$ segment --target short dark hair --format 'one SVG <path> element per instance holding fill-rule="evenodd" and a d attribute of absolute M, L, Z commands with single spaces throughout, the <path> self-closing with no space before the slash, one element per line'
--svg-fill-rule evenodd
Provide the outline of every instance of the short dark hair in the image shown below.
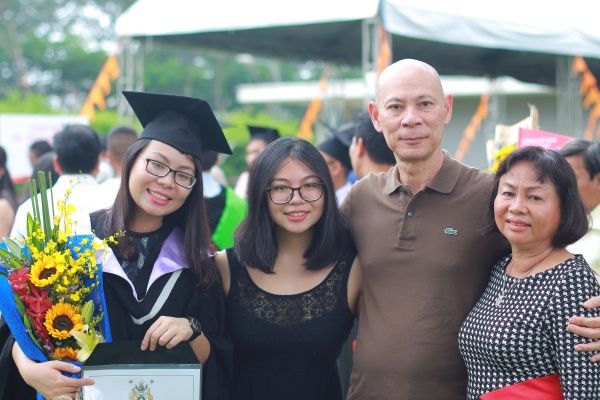
<path fill-rule="evenodd" d="M 32 179 L 37 179 L 37 172 L 41 171 L 45 173 L 46 177 L 50 174 L 53 185 L 58 180 L 59 176 L 54 167 L 53 161 L 55 154 L 52 150 L 51 152 L 45 153 L 39 157 L 34 167 L 33 168 L 34 170 L 32 174 Z"/>
<path fill-rule="evenodd" d="M 17 199 L 15 187 L 14 187 L 10 173 L 7 167 L 7 163 L 8 159 L 7 154 L 4 148 L 0 145 L 0 168 L 3 168 L 5 170 L 0 179 L 0 198 L 5 198 L 7 200 L 15 211 L 17 207 Z"/>
<path fill-rule="evenodd" d="M 29 150 L 34 153 L 36 157 L 38 157 L 53 150 L 53 148 L 50 144 L 50 143 L 45 140 L 37 140 L 30 145 Z"/>
<path fill-rule="evenodd" d="M 560 202 L 561 222 L 552 242 L 555 247 L 562 248 L 574 243 L 586 234 L 589 228 L 589 220 L 578 191 L 576 177 L 571 166 L 561 155 L 554 151 L 535 146 L 528 146 L 513 151 L 501 162 L 495 174 L 491 193 L 487 201 L 484 218 L 483 232 L 487 233 L 500 232 L 495 222 L 494 207 L 494 201 L 497 195 L 500 179 L 518 162 L 527 162 L 531 163 L 538 176 L 538 181 L 543 183 L 549 182 L 554 186 Z"/>
<path fill-rule="evenodd" d="M 191 273 L 197 278 L 200 288 L 208 288 L 219 280 L 218 269 L 209 256 L 209 251 L 213 250 L 203 197 L 202 170 L 199 160 L 194 157 L 190 156 L 195 166 L 195 175 L 197 182 L 190 190 L 191 192 L 179 209 L 164 217 L 164 224 L 168 226 L 178 226 L 184 233 L 184 244 L 185 258 L 189 265 Z M 153 140 L 149 139 L 138 139 L 127 151 L 124 158 L 123 176 L 121 181 L 121 185 L 112 208 L 96 212 L 109 214 L 102 229 L 103 232 L 120 232 L 125 231 L 127 240 L 127 231 L 133 219 L 136 205 L 129 189 L 129 181 L 132 169 L 139 153 Z M 127 245 L 126 240 L 119 240 L 119 248 L 122 254 L 126 254 L 125 249 Z"/>
<path fill-rule="evenodd" d="M 133 143 L 138 140 L 138 134 L 136 130 L 128 126 L 117 126 L 111 130 L 106 141 L 106 148 L 117 162 L 121 162 L 123 159 L 126 152 Z"/>
<path fill-rule="evenodd" d="M 583 158 L 584 165 L 589 174 L 591 179 L 600 172 L 600 143 L 584 139 L 574 139 L 565 144 L 558 152 L 564 157 L 575 156 L 579 156 Z"/>
<path fill-rule="evenodd" d="M 58 163 L 63 173 L 73 174 L 81 172 L 86 173 L 92 172 L 97 165 L 99 156 L 102 150 L 102 147 L 99 135 L 89 126 L 81 125 L 67 125 L 64 129 L 54 135 L 54 150 L 56 154 Z"/>
<path fill-rule="evenodd" d="M 267 202 L 271 201 L 266 191 L 272 179 L 285 160 L 299 160 L 314 172 L 324 184 L 324 209 L 320 220 L 315 224 L 313 238 L 304 255 L 307 269 L 318 270 L 335 263 L 346 249 L 347 237 L 338 208 L 333 183 L 326 162 L 315 146 L 305 140 L 293 137 L 283 137 L 272 142 L 258 157 L 250 174 L 247 194 L 248 204 L 248 214 L 235 231 L 234 246 L 235 253 L 243 265 L 261 270 L 266 273 L 273 273 L 273 268 L 277 257 L 278 247 L 272 221 L 269 215 Z"/>
<path fill-rule="evenodd" d="M 368 112 L 362 112 L 357 116 L 356 120 L 355 137 L 362 139 L 367 152 L 372 160 L 377 164 L 396 165 L 396 160 L 393 152 L 388 146 L 384 135 L 376 130 L 373 124 L 370 116 Z"/>
<path fill-rule="evenodd" d="M 40 191 L 38 175 L 38 172 L 44 172 L 48 186 L 50 183 L 50 179 L 53 186 L 57 182 L 59 175 L 54 168 L 54 162 L 55 153 L 52 151 L 43 154 L 39 156 L 33 168 L 33 171 L 30 179 L 34 180 L 38 192 Z M 18 202 L 22 203 L 30 198 L 30 191 L 26 188 L 24 189 Z"/>

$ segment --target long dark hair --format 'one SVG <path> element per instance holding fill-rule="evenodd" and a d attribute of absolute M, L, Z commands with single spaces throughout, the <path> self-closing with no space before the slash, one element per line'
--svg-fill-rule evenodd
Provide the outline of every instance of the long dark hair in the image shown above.
<path fill-rule="evenodd" d="M 191 157 L 195 167 L 196 184 L 190 189 L 190 193 L 183 205 L 176 211 L 164 217 L 163 225 L 180 227 L 184 233 L 184 246 L 185 256 L 191 271 L 197 279 L 199 288 L 207 288 L 219 280 L 219 274 L 218 269 L 212 261 L 211 256 L 214 249 L 211 243 L 210 235 L 203 197 L 202 170 L 200 162 L 195 157 Z M 151 141 L 150 139 L 140 139 L 129 148 L 124 157 L 121 185 L 112 208 L 102 211 L 108 214 L 105 220 L 104 232 L 116 232 L 127 231 L 132 221 L 135 210 L 135 203 L 131 195 L 128 184 L 133 166 L 139 154 Z M 127 240 L 119 240 L 118 249 L 123 255 Z"/>
<path fill-rule="evenodd" d="M 0 178 L 0 198 L 6 199 L 10 204 L 15 211 L 17 208 L 17 197 L 15 188 L 13 184 L 11 176 L 7 167 L 7 154 L 4 148 L 0 146 L 0 168 L 4 169 L 4 173 Z"/>
<path fill-rule="evenodd" d="M 320 220 L 314 225 L 314 234 L 311 242 L 304 254 L 306 268 L 310 270 L 319 270 L 337 261 L 346 249 L 348 240 L 337 205 L 333 183 L 326 163 L 319 151 L 310 143 L 299 138 L 283 137 L 269 144 L 256 160 L 249 178 L 247 198 L 248 202 L 248 214 L 235 231 L 234 240 L 234 249 L 238 258 L 244 265 L 261 270 L 266 273 L 272 273 L 278 252 L 278 246 L 267 204 L 270 200 L 266 191 L 272 178 L 285 160 L 298 160 L 314 171 L 324 185 L 324 210 Z"/>
<path fill-rule="evenodd" d="M 531 163 L 537 174 L 538 181 L 542 183 L 549 182 L 554 186 L 560 202 L 561 222 L 558 229 L 553 238 L 552 245 L 558 248 L 563 248 L 575 242 L 585 235 L 589 228 L 589 220 L 578 192 L 576 176 L 571 166 L 561 155 L 554 151 L 535 146 L 528 146 L 516 150 L 511 153 L 501 162 L 495 175 L 491 193 L 486 204 L 484 218 L 483 233 L 489 233 L 500 232 L 495 222 L 494 201 L 497 195 L 500 180 L 516 163 L 521 161 Z"/>

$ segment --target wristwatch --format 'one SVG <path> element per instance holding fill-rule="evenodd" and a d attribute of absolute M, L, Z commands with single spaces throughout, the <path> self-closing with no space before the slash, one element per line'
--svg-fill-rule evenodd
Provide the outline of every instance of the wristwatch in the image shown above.
<path fill-rule="evenodd" d="M 186 318 L 189 322 L 189 325 L 192 330 L 192 336 L 187 341 L 191 341 L 195 339 L 199 336 L 201 335 L 202 331 L 200 322 L 195 318 L 190 316 Z"/>

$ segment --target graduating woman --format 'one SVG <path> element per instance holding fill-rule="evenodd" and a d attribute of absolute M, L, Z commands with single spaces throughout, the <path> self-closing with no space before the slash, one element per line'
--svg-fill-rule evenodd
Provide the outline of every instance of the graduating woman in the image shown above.
<path fill-rule="evenodd" d="M 125 157 L 122 183 L 113 207 L 91 214 L 91 224 L 97 236 L 102 238 L 125 230 L 125 234 L 111 249 L 103 265 L 103 279 L 107 310 L 113 341 L 141 340 L 141 349 L 152 351 L 158 346 L 173 347 L 187 340 L 203 366 L 203 399 L 226 399 L 230 366 L 231 347 L 224 337 L 225 301 L 218 269 L 211 259 L 210 235 L 205 214 L 202 190 L 200 155 L 202 148 L 231 153 L 222 131 L 208 104 L 204 100 L 178 96 L 132 92 L 123 92 L 145 129 L 139 139 L 128 151 Z M 93 384 L 93 380 L 69 378 L 62 375 L 60 371 L 77 372 L 79 367 L 58 361 L 36 363 L 28 359 L 16 344 L 13 349 L 13 356 L 24 381 L 49 399 L 65 394 L 74 397 L 80 386 Z"/>
<path fill-rule="evenodd" d="M 231 400 L 301 400 L 342 400 L 342 394 L 336 361 L 353 325 L 361 288 L 360 270 L 356 253 L 350 244 L 343 228 L 336 201 L 334 188 L 325 160 L 314 146 L 304 140 L 286 137 L 274 141 L 259 156 L 250 175 L 248 198 L 248 215 L 236 230 L 234 247 L 217 254 L 216 260 L 223 277 L 224 288 L 227 295 L 227 324 L 234 346 L 234 373 L 231 386 Z"/>

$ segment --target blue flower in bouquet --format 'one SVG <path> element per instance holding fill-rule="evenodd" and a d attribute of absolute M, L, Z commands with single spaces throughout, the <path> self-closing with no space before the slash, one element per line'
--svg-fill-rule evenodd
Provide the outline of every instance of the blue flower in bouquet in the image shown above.
<path fill-rule="evenodd" d="M 73 228 L 77 222 L 72 219 L 76 208 L 68 202 L 70 188 L 65 194 L 64 200 L 58 201 L 56 214 L 53 206 L 52 191 L 46 188 L 45 175 L 39 174 L 41 196 L 37 197 L 35 181 L 29 181 L 34 215 L 28 215 L 27 237 L 19 239 L 4 238 L 4 244 L 0 249 L 0 257 L 4 262 L 4 271 L 0 270 L 0 296 L 9 300 L 0 302 L 0 310 L 4 314 L 13 334 L 27 355 L 40 361 L 40 350 L 45 360 L 54 359 L 85 362 L 97 344 L 110 337 L 107 320 L 104 316 L 105 304 L 101 288 L 101 272 L 98 255 L 102 254 L 109 241 L 115 241 L 114 236 L 101 241 L 90 235 L 77 235 Z"/>

